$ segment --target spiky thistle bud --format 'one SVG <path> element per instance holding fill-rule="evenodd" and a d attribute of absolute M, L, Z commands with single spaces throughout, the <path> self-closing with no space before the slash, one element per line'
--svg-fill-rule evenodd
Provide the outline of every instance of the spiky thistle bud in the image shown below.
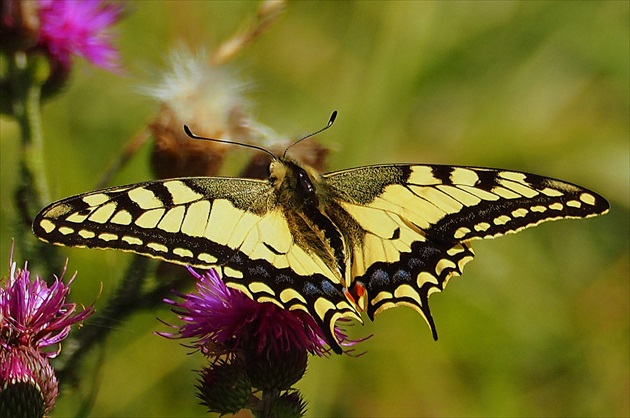
<path fill-rule="evenodd" d="M 196 386 L 199 392 L 197 396 L 201 399 L 201 403 L 208 408 L 208 412 L 216 412 L 222 414 L 235 413 L 246 407 L 252 391 L 251 385 L 242 363 L 237 361 L 229 363 L 223 360 L 218 360 L 202 370 L 199 382 Z"/>

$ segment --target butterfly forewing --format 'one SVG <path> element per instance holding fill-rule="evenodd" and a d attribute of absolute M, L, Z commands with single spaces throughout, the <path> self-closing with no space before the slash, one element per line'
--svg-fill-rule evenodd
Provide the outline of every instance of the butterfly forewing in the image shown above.
<path fill-rule="evenodd" d="M 607 201 L 596 193 L 566 182 L 525 173 L 494 169 L 435 165 L 382 165 L 364 167 L 331 173 L 324 176 L 333 193 L 337 198 L 354 205 L 386 211 L 409 222 L 428 239 L 450 242 L 458 242 L 484 238 L 490 238 L 518 231 L 545 221 L 567 218 L 584 218 L 605 213 L 609 206 Z M 363 223 L 369 223 L 369 215 Z"/>
<path fill-rule="evenodd" d="M 176 263 L 205 267 L 224 263 L 232 257 L 241 240 L 273 207 L 273 200 L 269 199 L 268 185 L 263 181 L 241 180 L 235 185 L 232 179 L 187 178 L 143 183 L 128 186 L 106 189 L 72 197 L 53 203 L 39 213 L 33 224 L 34 233 L 40 238 L 55 244 L 82 247 L 112 249 L 134 252 Z"/>

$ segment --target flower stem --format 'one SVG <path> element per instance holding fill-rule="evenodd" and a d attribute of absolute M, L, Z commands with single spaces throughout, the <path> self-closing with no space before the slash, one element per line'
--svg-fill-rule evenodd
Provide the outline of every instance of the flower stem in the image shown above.
<path fill-rule="evenodd" d="M 23 180 L 28 180 L 28 185 L 31 189 L 32 198 L 36 199 L 32 203 L 37 203 L 40 207 L 42 201 L 46 202 L 50 202 L 50 195 L 47 183 L 44 166 L 44 155 L 40 105 L 41 84 L 33 83 L 29 86 L 25 86 L 22 98 L 22 112 L 17 114 L 22 134 L 22 145 L 21 154 L 23 176 Z"/>
<path fill-rule="evenodd" d="M 17 120 L 20 128 L 22 144 L 21 151 L 21 162 L 23 186 L 30 187 L 32 198 L 49 202 L 50 198 L 44 168 L 44 160 L 40 102 L 41 89 L 46 79 L 45 69 L 39 68 L 45 65 L 44 58 L 37 56 L 27 56 L 23 51 L 19 51 L 14 54 L 11 66 L 13 85 L 13 115 Z M 40 204 L 42 202 L 32 202 Z"/>
<path fill-rule="evenodd" d="M 40 260 L 49 271 L 56 271 L 63 265 L 52 246 L 42 245 L 35 240 L 31 233 L 31 224 L 34 217 L 42 207 L 44 202 L 49 202 L 50 198 L 45 171 L 44 162 L 43 139 L 41 117 L 41 89 L 47 77 L 48 67 L 45 57 L 34 55 L 27 56 L 23 51 L 18 51 L 13 56 L 9 66 L 12 86 L 12 112 L 19 125 L 21 134 L 20 163 L 20 180 L 15 192 L 15 199 L 19 222 L 15 225 L 18 244 L 25 259 Z"/>

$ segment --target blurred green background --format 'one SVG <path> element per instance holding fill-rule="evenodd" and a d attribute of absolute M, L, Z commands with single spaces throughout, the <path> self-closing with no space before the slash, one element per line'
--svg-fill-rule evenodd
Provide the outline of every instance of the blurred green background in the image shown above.
<path fill-rule="evenodd" d="M 255 82 L 249 96 L 256 105 L 258 120 L 284 134 L 294 137 L 321 127 L 333 109 L 340 111 L 336 125 L 319 139 L 336 150 L 329 162 L 330 170 L 383 162 L 418 162 L 502 167 L 556 177 L 593 189 L 608 198 L 613 210 L 606 216 L 585 221 L 551 223 L 498 241 L 474 242 L 477 258 L 444 292 L 430 299 L 441 340 L 434 343 L 421 317 L 409 309 L 388 310 L 374 322 L 351 328 L 354 336 L 375 335 L 360 347 L 368 353 L 359 358 L 338 357 L 311 360 L 306 377 L 298 384 L 309 403 L 308 416 L 629 416 L 629 168 L 629 2 L 384 2 L 293 2 L 268 32 L 236 58 L 237 72 Z M 154 116 L 158 105 L 135 91 L 138 87 L 155 81 L 170 49 L 180 44 L 211 50 L 253 18 L 258 4 L 254 2 L 128 2 L 129 15 L 116 27 L 127 75 L 119 77 L 78 62 L 66 91 L 44 107 L 44 135 L 50 183 L 53 199 L 91 190 L 123 144 Z M 82 400 L 94 396 L 90 416 L 205 416 L 194 395 L 195 370 L 203 365 L 202 357 L 152 332 L 167 329 L 154 318 L 174 319 L 166 308 L 120 324 L 102 350 L 90 354 L 77 388 L 66 387 L 52 416 L 73 416 Z M 79 270 L 72 295 L 75 301 L 89 305 L 104 288 L 96 307 L 105 303 L 129 260 L 125 253 L 65 249 L 71 272 Z M 11 244 L 19 137 L 16 123 L 3 116 L 1 127 L 0 255 L 6 266 Z M 113 181 L 113 185 L 150 179 L 147 145 Z"/>

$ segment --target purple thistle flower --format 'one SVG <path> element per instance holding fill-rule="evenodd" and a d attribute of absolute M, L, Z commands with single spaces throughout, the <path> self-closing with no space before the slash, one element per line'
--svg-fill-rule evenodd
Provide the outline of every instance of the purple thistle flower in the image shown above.
<path fill-rule="evenodd" d="M 76 312 L 76 304 L 65 302 L 73 277 L 66 286 L 58 277 L 50 286 L 38 277 L 31 281 L 26 262 L 23 270 L 16 268 L 16 264 L 11 261 L 10 275 L 0 289 L 0 416 L 15 416 L 16 411 L 28 411 L 33 416 L 40 416 L 50 411 L 54 405 L 58 392 L 58 383 L 48 359 L 54 357 L 60 352 L 62 340 L 68 335 L 71 325 L 85 319 L 93 313 L 92 307 Z M 41 351 L 56 345 L 54 349 Z"/>
<path fill-rule="evenodd" d="M 30 273 L 27 268 L 26 262 L 24 269 L 16 268 L 16 264 L 12 263 L 10 275 L 6 282 L 4 287 L 0 287 L 0 347 L 4 349 L 10 349 L 17 346 L 30 347 L 38 350 L 55 345 L 59 346 L 54 350 L 42 352 L 45 357 L 51 358 L 56 356 L 60 350 L 60 342 L 67 337 L 71 325 L 84 320 L 93 313 L 93 306 L 75 314 L 76 304 L 65 301 L 75 276 L 65 285 L 60 278 L 56 277 L 54 282 L 49 286 L 37 276 L 34 281 L 30 281 Z"/>
<path fill-rule="evenodd" d="M 119 59 L 118 51 L 111 45 L 112 36 L 105 31 L 120 19 L 123 9 L 121 4 L 106 3 L 99 0 L 39 0 L 39 15 L 41 21 L 39 39 L 39 45 L 45 48 L 53 58 L 66 68 L 70 67 L 72 55 L 77 55 L 85 58 L 95 65 L 115 73 L 120 70 L 118 63 Z"/>
<path fill-rule="evenodd" d="M 308 313 L 299 310 L 291 311 L 282 308 L 272 303 L 261 303 L 254 301 L 241 292 L 227 287 L 214 270 L 200 274 L 188 267 L 189 272 L 197 279 L 196 292 L 185 295 L 176 292 L 183 302 L 164 301 L 173 306 L 173 310 L 184 323 L 175 334 L 159 333 L 163 336 L 173 338 L 194 338 L 193 346 L 209 356 L 216 356 L 233 352 L 238 349 L 253 348 L 259 352 L 269 349 L 277 353 L 303 350 L 322 356 L 331 351 L 327 344 L 324 333 Z M 335 328 L 335 336 L 342 346 L 354 346 L 358 341 L 349 340 L 341 328 Z"/>

